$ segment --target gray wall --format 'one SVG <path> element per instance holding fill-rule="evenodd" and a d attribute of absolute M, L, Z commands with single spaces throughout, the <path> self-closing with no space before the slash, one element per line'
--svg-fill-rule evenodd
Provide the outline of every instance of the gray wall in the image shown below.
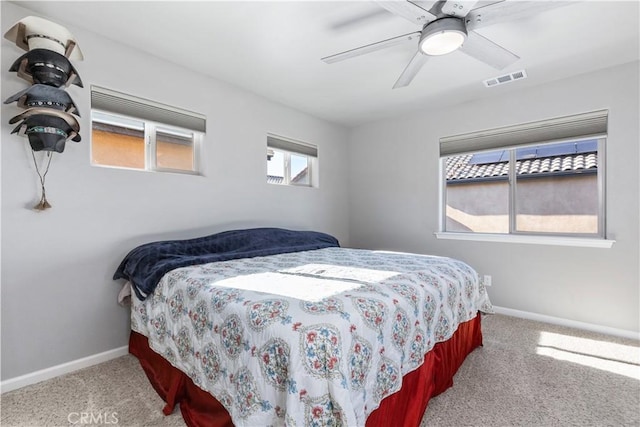
<path fill-rule="evenodd" d="M 2 194 L 2 279 L 1 298 L 2 380 L 123 346 L 127 343 L 129 310 L 115 304 L 120 285 L 110 278 L 123 256 L 137 244 L 159 239 L 191 237 L 232 228 L 259 226 L 278 226 L 329 232 L 348 245 L 347 154 L 347 130 L 272 102 L 78 28 L 71 23 L 63 23 L 74 33 L 87 59 L 74 63 L 85 84 L 84 90 L 74 86 L 67 90 L 81 109 L 81 143 L 68 142 L 64 153 L 54 156 L 47 180 L 47 197 L 54 208 L 40 213 L 30 209 L 39 199 L 38 183 L 26 138 L 10 135 L 9 118 L 20 112 L 14 104 L 1 106 Z M 208 118 L 204 149 L 204 177 L 91 167 L 89 155 L 91 83 L 205 114 Z M 319 188 L 284 187 L 266 184 L 266 132 L 315 143 L 319 148 Z M 24 52 L 2 38 L 2 100 L 28 86 L 7 69 Z M 2 34 L 19 19 L 33 13 L 13 4 L 2 1 Z"/>
<path fill-rule="evenodd" d="M 597 175 L 593 173 L 579 173 L 574 175 L 532 177 L 517 180 L 517 204 L 516 229 L 520 231 L 581 233 L 598 233 L 598 184 Z M 455 232 L 466 232 L 509 233 L 509 182 L 506 180 L 492 181 L 460 182 L 447 185 L 446 194 L 447 211 L 446 224 L 446 231 Z"/>
<path fill-rule="evenodd" d="M 129 311 L 114 302 L 120 285 L 110 279 L 121 258 L 135 245 L 157 239 L 192 237 L 225 229 L 264 225 L 324 231 L 335 235 L 345 245 L 451 255 L 468 261 L 481 272 L 495 276 L 491 295 L 496 305 L 638 331 L 638 180 L 638 63 L 528 90 L 516 97 L 477 102 L 442 111 L 427 110 L 401 118 L 365 125 L 352 131 L 330 124 L 96 35 L 64 22 L 78 39 L 87 59 L 76 64 L 86 86 L 68 90 L 80 108 L 83 143 L 70 143 L 63 154 L 55 156 L 47 181 L 47 192 L 54 209 L 39 213 L 30 209 L 39 198 L 36 175 L 25 138 L 9 135 L 8 119 L 18 112 L 14 105 L 1 106 L 2 226 L 1 298 L 2 380 L 126 345 Z M 610 237 L 619 240 L 611 250 L 435 240 L 433 233 L 438 227 L 438 140 L 440 136 L 598 109 L 611 108 L 608 148 L 608 224 Z M 204 145 L 204 176 L 165 174 L 91 167 L 89 161 L 89 85 L 98 85 L 207 114 L 208 127 Z M 265 184 L 265 136 L 267 132 L 316 143 L 320 151 L 320 188 L 281 187 Z M 2 38 L 2 100 L 27 86 L 7 69 L 22 52 Z M 11 3 L 1 2 L 3 31 L 30 12 Z"/>
<path fill-rule="evenodd" d="M 489 292 L 494 304 L 503 307 L 632 331 L 640 331 L 639 259 L 639 128 L 639 68 L 636 62 L 512 93 L 509 97 L 496 97 L 449 108 L 418 111 L 406 116 L 363 125 L 352 131 L 349 144 L 350 214 L 349 232 L 352 245 L 359 247 L 409 251 L 451 256 L 465 260 L 483 274 L 493 274 L 493 285 Z M 437 240 L 433 234 L 439 228 L 439 137 L 578 113 L 609 108 L 609 130 L 606 150 L 607 226 L 609 238 L 617 240 L 611 249 L 468 241 Z"/>

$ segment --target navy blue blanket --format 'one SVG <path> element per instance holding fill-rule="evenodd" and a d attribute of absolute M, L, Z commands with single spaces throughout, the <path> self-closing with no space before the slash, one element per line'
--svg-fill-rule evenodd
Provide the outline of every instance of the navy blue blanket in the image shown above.
<path fill-rule="evenodd" d="M 319 249 L 330 247 L 339 247 L 338 240 L 327 234 L 309 231 L 295 231 L 276 228 L 256 228 L 254 229 L 228 231 L 194 239 L 153 242 L 139 246 L 131 251 L 123 260 L 113 276 L 114 280 L 123 278 L 131 282 L 133 288 L 139 299 L 143 300 L 152 293 L 162 277 L 171 270 L 182 267 L 219 261 Z"/>

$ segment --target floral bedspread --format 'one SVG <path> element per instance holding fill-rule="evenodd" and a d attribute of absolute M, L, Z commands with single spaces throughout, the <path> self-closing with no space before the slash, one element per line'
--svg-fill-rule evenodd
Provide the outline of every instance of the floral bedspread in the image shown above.
<path fill-rule="evenodd" d="M 361 426 L 383 398 L 399 390 L 404 376 L 421 365 L 425 355 L 436 343 L 450 339 L 459 324 L 475 317 L 478 311 L 491 312 L 491 304 L 476 272 L 462 261 L 442 257 L 338 248 L 316 250 L 218 262 L 176 269 L 163 276 L 154 293 L 144 301 L 133 298 L 132 329 L 148 337 L 150 346 L 223 404 L 237 426 Z"/>

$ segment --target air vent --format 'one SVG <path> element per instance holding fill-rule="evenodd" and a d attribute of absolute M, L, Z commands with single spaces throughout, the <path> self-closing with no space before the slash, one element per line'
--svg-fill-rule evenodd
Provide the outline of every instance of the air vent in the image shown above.
<path fill-rule="evenodd" d="M 486 87 L 491 87 L 511 82 L 517 80 L 523 79 L 527 77 L 526 70 L 520 70 L 507 74 L 488 79 L 483 82 Z"/>

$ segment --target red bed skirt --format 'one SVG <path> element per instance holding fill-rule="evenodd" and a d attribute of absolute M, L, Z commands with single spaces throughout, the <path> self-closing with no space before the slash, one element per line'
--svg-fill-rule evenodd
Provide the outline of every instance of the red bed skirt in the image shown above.
<path fill-rule="evenodd" d="M 453 385 L 453 377 L 469 353 L 482 344 L 481 317 L 479 313 L 475 318 L 460 325 L 452 338 L 445 342 L 439 343 L 427 354 L 423 366 L 403 377 L 403 384 L 400 391 L 384 399 L 378 409 L 371 413 L 366 422 L 366 427 L 389 426 L 419 426 L 430 398 L 441 393 Z M 234 426 L 225 408 L 211 395 L 194 384 L 191 379 L 151 349 L 145 336 L 132 331 L 130 336 L 129 352 L 138 358 L 154 389 L 166 403 L 163 412 L 167 415 L 173 412 L 175 404 L 179 404 L 184 420 L 189 427 L 215 427 Z"/>

